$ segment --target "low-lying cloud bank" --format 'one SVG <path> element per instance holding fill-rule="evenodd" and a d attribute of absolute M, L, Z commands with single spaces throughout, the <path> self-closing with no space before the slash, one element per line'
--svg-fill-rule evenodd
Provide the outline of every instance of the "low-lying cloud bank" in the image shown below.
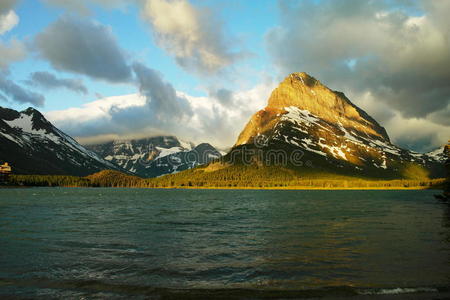
<path fill-rule="evenodd" d="M 239 92 L 232 94 L 232 105 L 223 105 L 222 100 L 214 96 L 206 97 L 193 97 L 175 90 L 170 83 L 165 82 L 158 72 L 141 65 L 135 65 L 134 68 L 139 78 L 138 85 L 141 93 L 100 99 L 84 105 L 79 108 L 72 108 L 60 111 L 53 111 L 45 113 L 46 117 L 59 128 L 78 139 L 82 143 L 95 143 L 119 139 L 140 138 L 163 134 L 175 135 L 183 139 L 198 142 L 209 142 L 219 147 L 224 148 L 233 145 L 239 133 L 254 112 L 265 106 L 268 97 L 274 86 L 270 83 L 262 84 L 246 91 Z"/>

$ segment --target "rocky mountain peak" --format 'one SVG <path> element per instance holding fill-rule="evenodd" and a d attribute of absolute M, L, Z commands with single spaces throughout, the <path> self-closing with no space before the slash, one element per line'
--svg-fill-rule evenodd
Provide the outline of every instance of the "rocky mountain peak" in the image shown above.
<path fill-rule="evenodd" d="M 316 79 L 304 72 L 291 74 L 283 80 L 280 84 L 272 93 L 268 101 L 268 108 L 281 109 L 292 106 L 308 111 L 314 115 L 332 124 L 340 122 L 346 128 L 352 128 L 383 140 L 389 140 L 385 130 L 372 118 L 366 113 L 353 104 L 345 95 L 344 93 L 331 90 Z"/>
<path fill-rule="evenodd" d="M 318 80 L 304 72 L 293 73 L 286 77 L 272 93 L 268 100 L 268 105 L 262 110 L 256 113 L 239 137 L 236 145 L 243 144 L 252 140 L 252 137 L 262 133 L 275 125 L 276 119 L 280 116 L 288 114 L 289 108 L 293 107 L 309 113 L 329 124 L 334 125 L 339 124 L 339 126 L 345 130 L 352 130 L 360 134 L 385 142 L 389 142 L 389 138 L 384 128 L 365 112 L 352 103 L 342 92 L 334 91 L 325 86 Z M 342 131 L 343 136 L 346 133 Z"/>
<path fill-rule="evenodd" d="M 52 132 L 54 129 L 52 124 L 43 116 L 41 112 L 32 107 L 29 107 L 25 110 L 21 111 L 21 114 L 28 116 L 31 118 L 31 123 L 32 129 L 37 130 L 44 130 L 47 132 Z"/>

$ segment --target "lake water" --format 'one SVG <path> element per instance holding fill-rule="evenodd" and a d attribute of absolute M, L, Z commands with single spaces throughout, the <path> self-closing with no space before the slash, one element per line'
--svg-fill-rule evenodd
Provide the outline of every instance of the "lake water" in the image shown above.
<path fill-rule="evenodd" d="M 438 191 L 351 191 L 185 190 L 68 188 L 30 188 L 26 189 L 2 189 L 0 196 L 0 296 L 43 298 L 130 298 L 181 299 L 185 298 L 262 299 L 273 297 L 327 297 L 381 294 L 394 294 L 411 292 L 442 295 L 449 292 L 450 274 L 450 207 L 435 200 L 433 196 Z"/>

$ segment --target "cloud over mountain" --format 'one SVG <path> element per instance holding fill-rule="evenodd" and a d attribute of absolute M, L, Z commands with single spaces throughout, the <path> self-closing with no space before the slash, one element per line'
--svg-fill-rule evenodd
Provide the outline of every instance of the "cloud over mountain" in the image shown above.
<path fill-rule="evenodd" d="M 122 82 L 130 80 L 131 76 L 131 69 L 127 63 L 126 56 L 119 47 L 115 38 L 112 33 L 110 28 L 99 23 L 82 18 L 77 18 L 65 16 L 60 18 L 49 26 L 44 31 L 37 35 L 35 41 L 36 47 L 42 57 L 50 62 L 55 69 L 76 73 L 111 82 Z"/>
<path fill-rule="evenodd" d="M 257 110 L 263 106 L 273 87 L 272 83 L 261 84 L 251 89 L 233 93 L 231 100 L 235 105 L 222 105 L 219 100 L 213 97 L 194 97 L 174 90 L 171 84 L 163 80 L 159 73 L 146 67 L 134 65 L 136 72 L 141 78 L 137 84 L 141 92 L 136 94 L 100 99 L 86 104 L 80 108 L 71 108 L 66 110 L 49 112 L 45 115 L 60 128 L 84 143 L 95 143 L 120 138 L 139 138 L 162 134 L 170 134 L 179 136 L 189 140 L 200 142 L 208 141 L 220 147 L 226 147 L 232 145 L 237 135 L 249 117 Z M 171 103 L 166 103 L 166 99 L 171 99 Z"/>
<path fill-rule="evenodd" d="M 365 0 L 334 1 L 328 0 L 318 2 L 310 0 L 301 2 L 280 2 L 282 24 L 269 32 L 266 37 L 267 46 L 275 63 L 283 74 L 301 70 L 311 73 L 330 86 L 345 91 L 356 104 L 363 95 L 370 95 L 372 106 L 385 104 L 392 112 L 391 117 L 398 115 L 405 120 L 421 118 L 427 124 L 435 123 L 441 125 L 441 129 L 449 134 L 448 121 L 450 114 L 446 109 L 450 103 L 450 43 L 449 36 L 450 20 L 443 15 L 443 11 L 449 11 L 449 1 L 423 1 L 421 6 L 414 6 L 415 2 L 395 1 L 375 1 Z M 407 12 L 413 9 L 423 9 L 424 15 L 412 16 Z M 405 127 L 412 122 L 404 122 Z"/>

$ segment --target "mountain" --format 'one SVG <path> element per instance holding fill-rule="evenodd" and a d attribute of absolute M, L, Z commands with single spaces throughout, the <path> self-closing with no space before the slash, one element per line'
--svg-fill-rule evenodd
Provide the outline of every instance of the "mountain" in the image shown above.
<path fill-rule="evenodd" d="M 38 111 L 30 107 L 30 108 L 20 112 L 11 109 L 0 107 L 0 161 L 7 161 L 12 167 L 15 174 L 58 174 L 83 176 L 106 169 L 120 170 L 120 168 L 103 159 L 93 152 L 86 149 L 69 136 L 55 127 Z"/>
<path fill-rule="evenodd" d="M 386 130 L 375 120 L 364 111 L 352 103 L 342 92 L 334 91 L 325 86 L 319 81 L 305 73 L 293 73 L 286 78 L 272 93 L 265 108 L 254 114 L 237 139 L 234 149 L 258 146 L 264 150 L 275 149 L 283 149 L 290 155 L 294 150 L 303 153 L 302 162 L 310 164 L 314 168 L 340 173 L 386 178 L 414 177 L 418 173 L 428 173 L 432 176 L 443 176 L 442 163 L 445 159 L 442 149 L 424 154 L 406 150 L 392 144 Z M 258 145 L 262 140 L 264 145 Z"/>
<path fill-rule="evenodd" d="M 96 145 L 86 145 L 87 148 L 93 151 L 106 160 L 119 166 L 133 174 L 143 177 L 154 177 L 174 173 L 195 167 L 209 162 L 214 159 L 218 159 L 222 156 L 214 147 L 207 143 L 203 143 L 196 146 L 192 143 L 182 141 L 173 136 L 157 136 L 148 138 L 133 140 L 118 140 Z"/>
<path fill-rule="evenodd" d="M 354 104 L 341 92 L 331 90 L 313 77 L 305 73 L 293 73 L 284 79 L 272 93 L 266 107 L 254 114 L 238 137 L 234 147 L 222 159 L 189 173 L 190 178 L 195 175 L 195 180 L 200 182 L 210 180 L 250 181 L 255 177 L 261 182 L 275 180 L 282 182 L 288 180 L 327 178 L 332 179 L 346 178 L 381 179 L 417 179 L 445 177 L 443 163 L 445 159 L 443 148 L 427 153 L 419 153 L 400 148 L 392 143 L 385 129 L 372 117 Z M 185 176 L 181 174 L 170 179 L 174 181 Z"/>

